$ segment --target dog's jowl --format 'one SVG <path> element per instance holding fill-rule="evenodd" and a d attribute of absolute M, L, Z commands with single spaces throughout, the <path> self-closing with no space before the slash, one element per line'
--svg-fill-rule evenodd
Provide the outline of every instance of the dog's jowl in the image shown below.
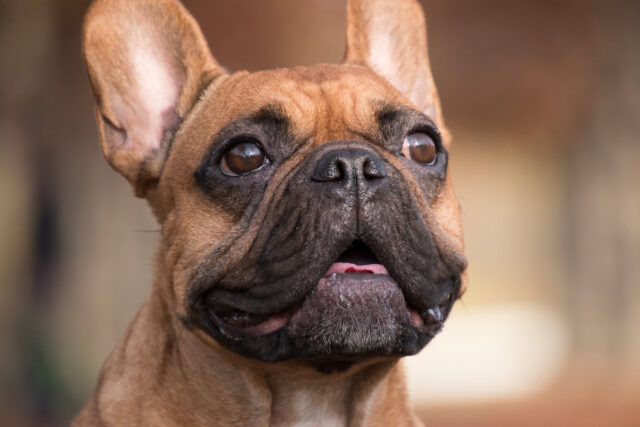
<path fill-rule="evenodd" d="M 162 228 L 152 292 L 102 370 L 95 393 L 75 421 L 76 425 L 266 426 L 271 425 L 419 425 L 409 405 L 399 358 L 419 352 L 441 328 L 453 305 L 464 290 L 466 265 L 458 206 L 449 176 L 449 136 L 443 121 L 427 55 L 425 22 L 420 6 L 413 0 L 351 0 L 349 4 L 345 63 L 267 71 L 229 73 L 214 60 L 194 19 L 176 0 L 97 0 L 91 6 L 84 22 L 83 51 L 97 106 L 96 114 L 103 153 L 110 165 L 130 182 L 137 196 L 146 198 Z"/>

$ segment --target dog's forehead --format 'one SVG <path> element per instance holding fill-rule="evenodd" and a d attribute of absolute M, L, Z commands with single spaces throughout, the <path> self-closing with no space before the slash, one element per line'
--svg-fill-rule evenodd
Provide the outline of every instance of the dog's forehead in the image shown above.
<path fill-rule="evenodd" d="M 238 118 L 252 114 L 264 107 L 276 105 L 281 108 L 298 133 L 313 135 L 318 141 L 323 141 L 348 137 L 349 129 L 356 130 L 368 127 L 374 121 L 377 108 L 382 104 L 394 104 L 411 105 L 393 86 L 366 67 L 350 65 L 326 65 L 271 70 L 252 73 L 242 72 L 230 75 L 205 93 L 202 100 L 201 115 L 215 115 L 215 123 L 220 127 Z"/>

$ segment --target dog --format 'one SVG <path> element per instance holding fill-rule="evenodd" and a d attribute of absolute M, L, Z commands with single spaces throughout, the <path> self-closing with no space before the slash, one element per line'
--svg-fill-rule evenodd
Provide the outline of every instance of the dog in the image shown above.
<path fill-rule="evenodd" d="M 347 5 L 346 55 L 343 63 L 254 72 L 228 72 L 215 61 L 195 20 L 177 0 L 96 0 L 89 8 L 83 26 L 83 54 L 97 105 L 96 116 L 103 154 L 110 165 L 131 183 L 136 196 L 146 199 L 162 228 L 152 292 L 102 369 L 95 392 L 73 425 L 259 426 L 278 425 L 420 426 L 410 405 L 400 358 L 418 353 L 441 329 L 452 307 L 466 288 L 466 263 L 459 207 L 448 170 L 450 138 L 445 126 L 428 59 L 424 14 L 416 0 L 350 0 Z"/>

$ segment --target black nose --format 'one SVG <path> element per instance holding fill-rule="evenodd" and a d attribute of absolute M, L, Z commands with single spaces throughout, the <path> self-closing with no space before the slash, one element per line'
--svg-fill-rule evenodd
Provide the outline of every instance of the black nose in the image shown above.
<path fill-rule="evenodd" d="M 374 181 L 378 181 L 385 178 L 387 174 L 384 164 L 378 155 L 371 151 L 363 149 L 338 149 L 327 152 L 319 159 L 311 176 L 312 180 L 318 182 L 332 182 L 341 184 L 346 188 L 357 188 L 364 189 L 370 186 Z"/>

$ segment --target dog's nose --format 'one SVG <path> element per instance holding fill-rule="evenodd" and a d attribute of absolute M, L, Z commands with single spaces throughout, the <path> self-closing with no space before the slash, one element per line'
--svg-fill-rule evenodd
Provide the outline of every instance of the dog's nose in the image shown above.
<path fill-rule="evenodd" d="M 363 149 L 337 149 L 325 153 L 318 161 L 311 175 L 312 181 L 319 182 L 327 182 L 339 183 L 346 188 L 355 188 L 364 189 L 370 186 L 374 181 L 378 181 L 385 178 L 387 174 L 384 164 L 378 155 L 371 151 Z"/>

